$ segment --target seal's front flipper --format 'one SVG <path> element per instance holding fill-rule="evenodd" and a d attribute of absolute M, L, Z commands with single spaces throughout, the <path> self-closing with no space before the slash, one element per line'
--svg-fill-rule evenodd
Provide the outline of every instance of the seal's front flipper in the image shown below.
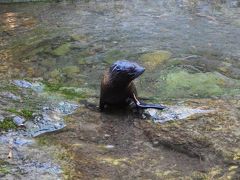
<path fill-rule="evenodd" d="M 144 108 L 142 109 L 152 108 L 162 110 L 168 107 L 158 104 L 148 104 L 141 102 L 136 98 L 135 94 L 133 94 L 133 99 L 138 109 L 139 108 Z"/>
<path fill-rule="evenodd" d="M 158 104 L 151 104 L 141 103 L 136 105 L 138 106 L 138 107 L 146 109 L 148 108 L 152 108 L 162 110 L 168 107 Z"/>

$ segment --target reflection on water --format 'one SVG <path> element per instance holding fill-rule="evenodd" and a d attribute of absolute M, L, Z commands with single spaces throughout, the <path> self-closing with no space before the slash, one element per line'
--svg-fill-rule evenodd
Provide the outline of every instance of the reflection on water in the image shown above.
<path fill-rule="evenodd" d="M 33 18 L 28 16 L 24 16 L 23 14 L 19 13 L 12 12 L 8 12 L 0 15 L 0 22 L 2 26 L 3 30 L 8 31 L 17 30 L 15 29 L 19 27 L 23 27 L 27 29 L 28 29 L 32 28 L 35 24 L 36 23 L 34 19 Z"/>
<path fill-rule="evenodd" d="M 17 26 L 17 22 L 16 15 L 15 13 L 5 13 L 3 16 L 4 21 L 3 22 L 5 25 L 6 29 L 11 30 L 12 30 Z"/>

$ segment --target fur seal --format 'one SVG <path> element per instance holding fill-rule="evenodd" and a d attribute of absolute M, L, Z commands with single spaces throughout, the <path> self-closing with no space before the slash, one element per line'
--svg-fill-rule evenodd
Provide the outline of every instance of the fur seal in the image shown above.
<path fill-rule="evenodd" d="M 139 65 L 137 63 L 126 60 L 118 60 L 110 66 L 110 67 L 104 74 L 101 83 L 101 87 L 99 107 L 102 112 L 103 110 L 109 106 L 126 107 L 132 102 L 134 102 L 137 108 L 153 108 L 162 110 L 167 107 L 157 104 L 148 104 L 141 102 L 138 100 L 137 91 L 135 86 L 133 82 L 133 80 L 140 76 L 145 70 L 146 69 Z"/>

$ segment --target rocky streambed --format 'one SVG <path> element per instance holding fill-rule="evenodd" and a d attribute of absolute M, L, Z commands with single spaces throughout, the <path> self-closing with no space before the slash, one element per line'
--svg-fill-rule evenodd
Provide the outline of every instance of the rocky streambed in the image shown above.
<path fill-rule="evenodd" d="M 76 1 L 0 4 L 0 174 L 0 179 L 198 179 L 240 179 L 240 123 L 239 119 L 240 97 L 239 26 L 239 3 L 233 0 L 221 1 L 164 1 L 138 1 Z M 127 59 L 135 61 L 146 68 L 145 73 L 135 81 L 140 96 L 145 102 L 160 103 L 169 107 L 164 111 L 146 110 L 140 116 L 131 111 L 100 113 L 97 109 L 101 76 L 104 70 L 117 59 Z"/>

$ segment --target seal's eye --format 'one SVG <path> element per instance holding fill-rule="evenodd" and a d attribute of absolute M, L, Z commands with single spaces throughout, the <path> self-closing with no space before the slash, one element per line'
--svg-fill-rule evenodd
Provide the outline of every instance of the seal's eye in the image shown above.
<path fill-rule="evenodd" d="M 121 70 L 120 67 L 117 66 L 116 69 L 116 71 L 120 72 L 119 71 Z"/>
<path fill-rule="evenodd" d="M 135 70 L 135 67 L 130 67 L 129 69 L 131 72 Z"/>

